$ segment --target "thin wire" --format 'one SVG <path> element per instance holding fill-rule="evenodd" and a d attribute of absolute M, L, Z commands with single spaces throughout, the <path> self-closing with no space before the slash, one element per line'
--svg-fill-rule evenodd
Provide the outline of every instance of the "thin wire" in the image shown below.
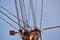
<path fill-rule="evenodd" d="M 17 17 L 6 9 L 2 6 L 0 5 L 1 8 L 3 9 L 16 18 L 17 18 Z M 21 21 L 21 20 L 20 19 L 20 21 Z"/>
<path fill-rule="evenodd" d="M 24 8 L 26 19 L 27 24 L 26 27 L 27 29 L 27 25 L 29 25 L 27 16 L 25 7 L 24 0 L 23 0 Z M 28 26 L 28 28 L 29 28 L 29 27 Z"/>
<path fill-rule="evenodd" d="M 22 1 L 20 0 L 19 1 L 20 8 L 21 12 L 22 20 L 24 23 L 24 19 L 23 12 Z M 24 26 L 26 25 L 24 24 L 23 24 Z"/>
<path fill-rule="evenodd" d="M 19 0 L 19 3 L 21 11 L 22 21 L 24 22 L 23 12 L 22 3 L 21 2 L 23 1 Z"/>
<path fill-rule="evenodd" d="M 23 1 L 22 3 L 24 4 L 22 4 L 24 9 L 24 14 L 26 15 L 24 15 L 26 18 L 27 19 L 23 22 L 27 23 L 27 25 L 23 24 L 26 26 L 24 26 L 27 30 L 27 27 L 28 23 L 26 11 L 25 7 L 24 0 Z"/>
<path fill-rule="evenodd" d="M 24 0 L 23 0 L 24 8 L 26 19 L 27 24 L 28 22 L 26 11 L 25 7 Z"/>
<path fill-rule="evenodd" d="M 24 15 L 25 17 L 24 12 L 23 6 L 24 8 L 23 1 L 25 0 L 19 0 L 19 2 L 21 13 L 23 22 L 25 22 L 25 18 Z M 27 29 L 27 28 L 25 24 L 23 24 L 25 29 L 26 31 Z"/>
<path fill-rule="evenodd" d="M 18 30 L 15 26 L 11 24 L 7 21 L 1 17 L 0 18 L 12 27 L 17 30 Z"/>
<path fill-rule="evenodd" d="M 0 5 L 0 7 L 4 9 L 6 11 L 13 16 L 18 19 L 17 17 L 6 9 Z M 21 19 L 19 19 L 22 23 L 23 23 Z M 25 24 L 25 23 L 24 22 L 24 24 Z"/>
<path fill-rule="evenodd" d="M 34 24 L 35 29 L 36 27 L 36 17 L 34 9 L 33 2 L 34 1 L 30 0 L 31 10 L 32 8 L 32 13 Z"/>
<path fill-rule="evenodd" d="M 18 19 L 17 17 L 6 9 L 0 5 L 0 7 L 6 11 L 13 16 Z M 27 25 L 27 24 L 20 19 L 19 19 L 21 22 Z M 28 27 L 30 27 L 29 25 Z"/>
<path fill-rule="evenodd" d="M 7 15 L 1 11 L 0 12 L 7 17 L 18 25 L 19 25 L 19 24 Z M 21 26 L 20 24 L 20 28 L 25 29 Z"/>
<path fill-rule="evenodd" d="M 15 0 L 15 6 L 17 15 L 18 21 L 19 26 L 18 24 L 19 28 L 20 29 L 21 29 L 20 26 L 19 14 L 18 8 L 17 5 L 17 1 Z"/>

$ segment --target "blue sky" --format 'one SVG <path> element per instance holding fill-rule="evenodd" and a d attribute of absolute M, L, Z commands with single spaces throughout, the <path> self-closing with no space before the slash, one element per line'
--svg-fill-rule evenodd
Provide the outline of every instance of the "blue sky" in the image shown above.
<path fill-rule="evenodd" d="M 60 25 L 60 0 L 44 0 L 44 2 L 43 3 L 45 4 L 43 5 L 43 20 L 42 20 L 43 23 L 42 23 L 42 28 L 50 27 L 50 26 L 57 26 Z M 10 26 L 5 22 L 2 19 L 0 19 L 0 40 L 21 40 L 21 38 L 20 39 L 18 35 L 12 36 L 9 35 L 9 30 L 15 30 L 16 32 L 17 30 L 16 30 Z M 57 29 L 51 29 L 51 30 L 47 30 L 42 32 L 42 38 L 43 40 L 60 40 L 60 28 L 57 28 Z M 14 4 L 14 0 L 0 0 L 0 4 L 2 6 L 12 13 L 17 16 L 16 14 L 16 10 L 15 10 L 15 4 Z M 39 28 L 40 25 L 39 23 L 40 23 L 40 14 L 41 14 L 41 0 L 37 0 L 36 19 L 37 20 L 37 27 Z M 9 19 L 6 17 L 2 13 L 0 13 L 0 16 L 3 17 L 3 18 L 18 28 L 18 25 L 17 25 Z M 25 9 L 26 9 L 26 12 L 28 16 L 28 7 L 29 7 L 29 2 L 28 2 L 29 0 L 25 0 L 25 6 L 26 8 Z M 12 18 L 17 22 L 17 19 L 12 16 L 10 14 L 8 14 L 8 12 L 5 11 L 0 7 L 0 10 L 7 14 L 9 16 Z M 30 25 L 33 26 L 32 16 L 30 20 Z M 34 4 L 36 0 L 33 0 L 34 1 Z M 18 8 L 20 8 L 18 7 Z M 30 12 L 31 13 L 31 11 Z M 18 0 L 17 0 L 18 1 Z M 19 5 L 18 6 L 19 6 Z M 20 11 L 19 11 L 20 12 Z M 31 16 L 31 15 L 30 15 Z"/>

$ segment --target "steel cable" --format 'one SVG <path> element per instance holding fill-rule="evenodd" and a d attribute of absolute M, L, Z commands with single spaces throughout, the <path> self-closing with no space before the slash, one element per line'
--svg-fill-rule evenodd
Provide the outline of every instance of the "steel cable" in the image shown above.
<path fill-rule="evenodd" d="M 7 21 L 1 17 L 0 18 L 10 25 L 12 27 L 17 30 L 18 30 L 18 29 Z"/>
<path fill-rule="evenodd" d="M 19 25 L 19 24 L 7 15 L 1 11 L 0 12 L 7 17 L 18 25 Z M 20 28 L 25 29 L 21 26 L 20 24 Z"/>
<path fill-rule="evenodd" d="M 6 11 L 13 16 L 18 19 L 15 15 L 10 12 L 2 6 L 0 4 L 0 7 Z M 21 22 L 27 25 L 27 24 L 20 19 L 19 19 Z M 30 27 L 29 25 L 28 27 Z"/>

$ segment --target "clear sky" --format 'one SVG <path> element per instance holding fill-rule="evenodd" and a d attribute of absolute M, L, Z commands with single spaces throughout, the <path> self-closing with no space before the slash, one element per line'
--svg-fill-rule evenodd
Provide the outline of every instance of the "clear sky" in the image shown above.
<path fill-rule="evenodd" d="M 52 26 L 56 26 L 60 25 L 60 0 L 44 0 L 43 3 L 43 18 L 42 22 L 43 20 L 42 24 L 42 28 L 44 28 Z M 10 26 L 5 22 L 1 19 L 0 20 L 0 40 L 21 40 L 21 37 L 20 39 L 18 35 L 12 36 L 9 35 L 9 30 L 13 30 L 18 31 L 16 30 Z M 47 30 L 42 32 L 42 39 L 45 40 L 60 40 L 60 28 L 56 28 L 56 29 Z M 14 0 L 0 0 L 0 5 L 2 6 L 12 13 L 17 16 L 16 13 L 15 7 Z M 40 21 L 41 7 L 41 0 L 37 0 L 37 4 L 36 13 L 37 27 L 39 28 L 40 24 L 39 25 Z M 1 13 L 0 12 L 0 16 L 12 24 L 18 28 L 18 26 L 13 22 Z M 29 1 L 30 0 L 25 0 L 25 7 L 27 15 L 28 15 Z M 7 13 L 9 12 L 7 12 L 0 7 L 0 10 L 5 13 L 12 18 L 17 22 L 17 21 L 18 20 L 11 15 Z M 30 21 L 30 25 L 33 26 L 33 22 L 31 17 Z M 34 2 L 35 5 L 36 0 L 33 0 Z M 19 4 L 17 5 L 19 6 Z M 18 3 L 18 0 L 17 1 Z M 20 7 L 18 7 L 18 8 L 19 8 Z M 19 10 L 19 12 L 20 12 L 20 11 Z M 31 14 L 31 11 L 30 12 Z M 31 16 L 31 15 L 30 14 L 30 16 Z"/>

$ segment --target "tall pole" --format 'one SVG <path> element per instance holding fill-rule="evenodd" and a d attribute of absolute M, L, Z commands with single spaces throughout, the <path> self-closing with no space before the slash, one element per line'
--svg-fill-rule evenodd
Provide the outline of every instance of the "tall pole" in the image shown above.
<path fill-rule="evenodd" d="M 34 9 L 33 0 L 30 0 L 31 9 L 32 11 L 32 15 L 34 23 L 34 27 L 36 28 L 37 27 L 36 22 L 36 14 Z"/>
<path fill-rule="evenodd" d="M 21 29 L 20 26 L 19 14 L 17 5 L 17 1 L 15 0 L 15 4 L 16 10 L 18 21 L 19 27 L 19 31 Z"/>

